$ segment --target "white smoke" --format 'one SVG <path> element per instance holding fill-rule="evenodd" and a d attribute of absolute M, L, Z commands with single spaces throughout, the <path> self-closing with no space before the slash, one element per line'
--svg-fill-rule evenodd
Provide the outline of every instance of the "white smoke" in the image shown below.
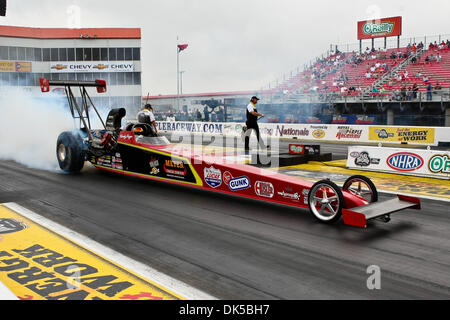
<path fill-rule="evenodd" d="M 65 107 L 64 100 L 61 96 L 56 96 L 51 93 L 42 94 L 42 96 L 37 96 L 18 87 L 5 86 L 0 84 L 0 160 L 13 160 L 31 168 L 53 171 L 59 171 L 59 167 L 56 156 L 56 143 L 58 135 L 64 131 L 72 130 L 75 126 L 69 110 Z"/>

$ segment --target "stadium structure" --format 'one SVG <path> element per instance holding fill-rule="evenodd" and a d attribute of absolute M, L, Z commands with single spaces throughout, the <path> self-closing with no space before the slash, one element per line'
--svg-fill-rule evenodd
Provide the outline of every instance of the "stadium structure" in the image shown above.
<path fill-rule="evenodd" d="M 218 121 L 219 117 L 215 116 L 216 110 L 223 110 L 225 121 L 243 121 L 245 114 L 241 111 L 252 95 L 256 94 L 262 97 L 258 108 L 268 115 L 264 121 L 290 123 L 359 124 L 450 126 L 450 35 L 415 37 L 402 37 L 402 16 L 377 20 L 358 22 L 358 45 L 331 45 L 329 50 L 301 68 L 300 67 L 263 88 L 251 91 L 199 94 L 154 96 L 143 98 L 158 107 L 162 118 L 169 114 L 177 114 L 180 120 L 195 120 L 197 111 L 213 113 L 209 116 L 203 117 Z M 181 109 L 176 110 L 177 104 Z"/>

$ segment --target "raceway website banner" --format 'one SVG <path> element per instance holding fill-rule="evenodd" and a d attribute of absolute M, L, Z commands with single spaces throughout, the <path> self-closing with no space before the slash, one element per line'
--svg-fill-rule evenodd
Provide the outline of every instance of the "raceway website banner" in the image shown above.
<path fill-rule="evenodd" d="M 389 148 L 356 146 L 348 148 L 347 167 L 354 169 L 393 173 L 400 174 L 420 176 L 435 178 L 450 179 L 450 151 L 441 151 Z"/>
<path fill-rule="evenodd" d="M 438 145 L 439 141 L 445 141 L 450 142 L 450 128 L 440 128 L 388 126 L 348 125 L 308 124 L 274 124 L 260 123 L 259 125 L 262 136 L 273 138 L 295 138 L 299 140 L 362 143 L 379 143 L 400 144 L 405 143 L 413 145 L 430 145 L 434 146 Z M 176 133 L 183 134 L 187 133 L 221 135 L 228 136 L 241 136 L 244 123 L 195 122 L 181 122 L 157 121 L 158 131 L 169 133 Z"/>

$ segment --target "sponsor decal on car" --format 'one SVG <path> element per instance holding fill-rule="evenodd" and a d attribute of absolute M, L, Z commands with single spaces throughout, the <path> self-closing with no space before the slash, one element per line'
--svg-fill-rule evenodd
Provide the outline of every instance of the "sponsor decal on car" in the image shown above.
<path fill-rule="evenodd" d="M 228 185 L 231 191 L 237 191 L 246 189 L 250 188 L 251 185 L 250 180 L 247 176 L 242 176 L 240 177 L 231 179 Z"/>
<path fill-rule="evenodd" d="M 225 171 L 227 172 L 224 172 L 223 177 L 223 182 L 227 185 L 228 185 L 230 181 L 233 177 L 231 173 L 229 171 Z"/>
<path fill-rule="evenodd" d="M 311 189 L 303 189 L 302 193 L 303 197 L 303 202 L 306 206 L 308 203 L 308 197 L 310 190 Z"/>
<path fill-rule="evenodd" d="M 439 173 L 450 174 L 450 157 L 447 155 L 434 155 L 430 160 L 428 164 L 428 166 L 429 170 L 433 173 Z"/>
<path fill-rule="evenodd" d="M 416 154 L 405 152 L 401 152 L 392 155 L 388 157 L 386 161 L 388 166 L 393 169 L 397 171 L 407 172 L 414 171 L 419 169 L 423 166 L 424 162 L 423 158 Z"/>
<path fill-rule="evenodd" d="M 205 167 L 204 170 L 204 179 L 207 184 L 211 187 L 214 188 L 218 188 L 222 183 L 222 173 L 220 169 L 216 169 L 212 166 L 209 168 Z"/>
<path fill-rule="evenodd" d="M 159 167 L 159 159 L 155 158 L 156 157 L 151 157 L 149 161 L 149 164 L 151 168 Z"/>
<path fill-rule="evenodd" d="M 272 183 L 260 181 L 257 181 L 254 186 L 255 192 L 258 196 L 263 197 L 269 198 L 273 198 L 275 190 L 274 191 L 274 187 Z"/>
<path fill-rule="evenodd" d="M 284 191 L 280 192 L 278 192 L 276 193 L 284 198 L 296 201 L 299 201 L 301 197 L 299 193 L 291 193 Z"/>
<path fill-rule="evenodd" d="M 128 134 L 122 134 L 118 137 L 121 139 L 127 140 L 131 140 L 133 137 L 132 135 Z"/>
<path fill-rule="evenodd" d="M 173 175 L 180 177 L 184 177 L 186 174 L 186 168 L 183 162 L 184 161 L 170 160 L 165 160 L 164 166 L 164 170 L 168 176 Z"/>

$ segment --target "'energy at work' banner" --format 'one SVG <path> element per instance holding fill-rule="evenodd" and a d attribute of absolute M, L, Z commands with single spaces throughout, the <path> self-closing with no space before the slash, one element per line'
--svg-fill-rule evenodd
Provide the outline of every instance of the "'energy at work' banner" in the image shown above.
<path fill-rule="evenodd" d="M 369 139 L 372 143 L 373 141 L 382 142 L 392 142 L 414 144 L 434 144 L 435 140 L 435 129 L 422 127 L 423 128 L 401 127 L 379 127 L 371 126 L 369 129 Z"/>

